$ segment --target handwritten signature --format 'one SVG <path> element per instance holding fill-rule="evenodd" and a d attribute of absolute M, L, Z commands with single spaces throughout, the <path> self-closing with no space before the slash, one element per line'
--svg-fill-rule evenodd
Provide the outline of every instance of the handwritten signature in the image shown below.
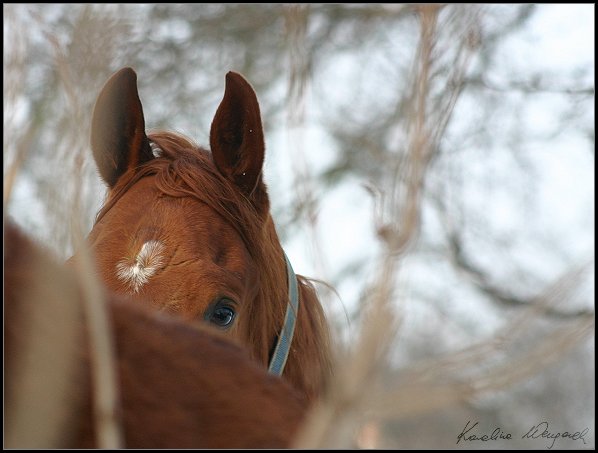
<path fill-rule="evenodd" d="M 544 421 L 531 427 L 526 433 L 521 436 L 521 439 L 542 439 L 552 440 L 551 444 L 546 448 L 552 449 L 558 439 L 580 440 L 586 445 L 585 436 L 590 429 L 586 427 L 583 431 L 571 432 L 566 431 L 562 432 L 552 432 L 549 428 L 548 422 Z M 471 421 L 468 421 L 462 431 L 457 437 L 457 443 L 469 441 L 484 441 L 482 442 L 501 440 L 509 440 L 513 439 L 513 434 L 502 430 L 501 428 L 496 428 L 490 433 L 482 433 L 473 430 L 478 426 L 478 422 L 471 424 Z"/>

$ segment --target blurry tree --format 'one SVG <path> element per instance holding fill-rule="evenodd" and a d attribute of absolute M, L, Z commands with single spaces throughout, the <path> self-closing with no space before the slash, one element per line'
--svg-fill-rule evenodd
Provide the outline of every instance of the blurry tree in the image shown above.
<path fill-rule="evenodd" d="M 229 69 L 243 73 L 258 91 L 267 137 L 275 130 L 319 124 L 323 129 L 333 150 L 309 150 L 293 145 L 293 197 L 274 203 L 276 221 L 285 239 L 311 230 L 317 245 L 328 192 L 358 182 L 370 192 L 375 213 L 356 213 L 374 218 L 371 239 L 405 256 L 401 263 L 401 284 L 409 287 L 409 303 L 396 365 L 401 369 L 423 358 L 437 357 L 490 335 L 539 301 L 551 288 L 555 300 L 540 310 L 532 331 L 542 337 L 568 323 L 593 318 L 593 193 L 563 186 L 561 200 L 539 199 L 551 173 L 545 167 L 562 159 L 583 169 L 594 165 L 594 65 L 562 69 L 519 61 L 511 52 L 544 7 L 536 5 L 437 5 L 429 48 L 422 47 L 420 6 L 407 4 L 228 4 L 50 5 L 4 5 L 4 114 L 5 200 L 14 170 L 18 175 L 8 213 L 66 257 L 71 251 L 67 219 L 76 197 L 82 201 L 81 217 L 90 225 L 103 195 L 88 148 L 89 122 L 95 96 L 109 74 L 123 66 L 133 66 L 140 75 L 139 83 L 148 127 L 176 128 L 207 146 L 210 122 L 222 92 L 224 75 Z M 500 402 L 476 402 L 461 411 L 498 423 L 527 424 L 553 411 L 559 400 L 569 400 L 565 430 L 593 422 L 593 378 L 592 347 L 584 342 L 569 359 L 566 370 L 554 369 L 500 397 Z M 351 301 L 366 300 L 375 266 L 373 247 L 367 245 L 347 263 L 323 258 L 323 277 L 339 289 L 354 281 L 361 282 Z M 418 172 L 416 231 L 407 241 L 388 242 L 398 235 L 408 204 L 395 204 L 413 193 L 410 176 Z M 418 126 L 426 130 L 424 167 L 410 168 L 407 145 Z M 589 205 L 586 217 L 566 209 L 567 197 L 581 198 Z M 390 426 L 404 448 L 414 427 L 406 422 Z M 415 446 L 453 445 L 445 440 L 412 436 Z M 560 154 L 547 145 L 568 139 L 577 148 Z M 576 375 L 576 391 L 554 377 Z M 449 411 L 429 421 L 439 426 L 452 418 Z M 357 303 L 349 309 L 350 318 L 359 319 L 362 308 Z M 320 153 L 327 156 L 325 166 L 310 166 Z M 457 412 L 454 428 L 462 428 L 464 414 Z M 421 53 L 426 52 L 427 67 L 421 67 Z M 426 97 L 416 97 L 424 82 Z M 425 112 L 421 123 L 416 122 L 417 112 Z M 388 215 L 395 205 L 405 210 Z M 273 180 L 274 190 L 284 185 Z M 427 425 L 428 436 L 436 429 Z"/>

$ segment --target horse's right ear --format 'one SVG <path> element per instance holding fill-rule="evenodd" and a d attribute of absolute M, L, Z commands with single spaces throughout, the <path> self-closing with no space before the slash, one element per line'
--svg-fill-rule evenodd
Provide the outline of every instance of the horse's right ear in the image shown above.
<path fill-rule="evenodd" d="M 112 76 L 107 82 L 98 96 L 93 113 L 91 129 L 91 144 L 93 155 L 102 178 L 110 188 L 114 186 L 122 174 L 129 169 L 137 166 L 153 158 L 149 141 L 145 133 L 145 125 L 142 107 L 137 90 L 137 76 L 134 70 L 130 68 L 123 68 Z"/>

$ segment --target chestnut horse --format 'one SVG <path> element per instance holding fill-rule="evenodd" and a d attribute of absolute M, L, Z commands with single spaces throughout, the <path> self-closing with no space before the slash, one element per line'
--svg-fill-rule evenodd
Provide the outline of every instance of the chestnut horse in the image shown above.
<path fill-rule="evenodd" d="M 303 276 L 295 276 L 280 244 L 270 212 L 267 189 L 262 177 L 265 148 L 259 105 L 254 90 L 241 75 L 230 71 L 226 76 L 224 95 L 213 120 L 210 132 L 211 152 L 174 133 L 157 131 L 146 136 L 144 115 L 138 93 L 136 72 L 125 67 L 111 77 L 100 92 L 94 109 L 91 134 L 92 150 L 100 175 L 108 187 L 108 196 L 88 237 L 88 242 L 96 259 L 101 279 L 111 291 L 192 320 L 206 321 L 248 347 L 253 358 L 285 378 L 310 399 L 320 394 L 330 371 L 329 331 L 323 311 L 312 285 Z"/>
<path fill-rule="evenodd" d="M 307 400 L 281 378 L 268 373 L 247 355 L 247 351 L 219 333 L 178 317 L 165 315 L 138 303 L 112 296 L 107 301 L 114 334 L 120 421 L 124 448 L 288 448 L 306 412 Z M 92 448 L 98 446 L 93 424 L 98 402 L 93 400 L 87 325 L 84 320 L 80 287 L 72 269 L 60 265 L 14 227 L 8 223 L 5 228 L 4 283 L 5 424 L 6 446 L 10 448 Z"/>

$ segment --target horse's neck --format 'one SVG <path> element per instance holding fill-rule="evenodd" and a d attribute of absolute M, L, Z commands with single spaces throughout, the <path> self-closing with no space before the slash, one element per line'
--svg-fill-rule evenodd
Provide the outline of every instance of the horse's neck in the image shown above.
<path fill-rule="evenodd" d="M 293 343 L 283 376 L 311 400 L 315 399 L 321 395 L 331 373 L 331 362 L 330 333 L 323 309 L 318 299 L 313 285 L 302 276 L 298 276 L 298 284 L 300 295 L 300 305 Z"/>

